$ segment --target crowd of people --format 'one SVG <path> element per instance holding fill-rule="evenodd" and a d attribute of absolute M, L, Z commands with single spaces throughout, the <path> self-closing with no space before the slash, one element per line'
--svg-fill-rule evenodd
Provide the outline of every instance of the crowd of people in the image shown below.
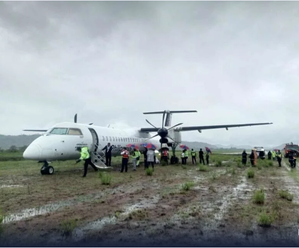
<path fill-rule="evenodd" d="M 120 172 L 128 172 L 128 162 L 130 157 L 132 158 L 133 170 L 135 172 L 140 163 L 141 153 L 137 146 L 130 152 L 125 146 L 120 153 L 122 157 L 122 162 Z M 143 152 L 144 158 L 144 169 L 151 167 L 154 169 L 155 165 L 160 162 L 157 157 L 155 153 L 155 147 L 150 148 L 145 148 Z M 256 149 L 252 149 L 251 153 L 248 155 L 244 149 L 242 156 L 242 164 L 246 166 L 248 157 L 252 166 L 257 166 L 257 158 L 265 159 L 265 155 L 264 150 L 258 153 Z M 76 161 L 77 163 L 83 160 L 85 161 L 84 166 L 84 172 L 83 177 L 86 176 L 88 164 L 92 166 L 94 170 L 98 170 L 96 166 L 92 163 L 90 154 L 87 147 L 83 147 L 78 149 L 81 154 L 80 158 Z M 276 149 L 268 152 L 268 160 L 273 160 L 278 162 L 278 166 L 281 167 L 282 158 L 282 154 L 280 150 Z M 201 147 L 198 153 L 199 163 L 209 165 L 209 159 L 211 151 L 208 149 L 205 153 Z M 106 164 L 107 168 L 111 166 L 111 154 L 113 147 L 109 142 L 102 150 L 105 151 Z M 161 163 L 169 164 L 169 151 L 168 147 L 162 147 L 160 153 Z M 289 162 L 291 167 L 294 168 L 296 167 L 296 163 L 297 151 L 290 151 L 288 154 Z M 188 149 L 183 149 L 181 156 L 181 163 L 184 165 L 188 163 L 189 153 Z M 197 164 L 197 159 L 196 152 L 191 148 L 191 158 L 192 164 Z"/>

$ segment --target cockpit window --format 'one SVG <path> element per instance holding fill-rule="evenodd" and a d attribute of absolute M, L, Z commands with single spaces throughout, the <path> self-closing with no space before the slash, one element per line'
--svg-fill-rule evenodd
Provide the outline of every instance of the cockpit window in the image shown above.
<path fill-rule="evenodd" d="M 70 128 L 68 132 L 69 135 L 82 135 L 82 133 L 80 129 L 74 128 Z"/>
<path fill-rule="evenodd" d="M 68 131 L 68 128 L 53 128 L 50 133 L 51 134 L 62 135 L 66 135 Z"/>

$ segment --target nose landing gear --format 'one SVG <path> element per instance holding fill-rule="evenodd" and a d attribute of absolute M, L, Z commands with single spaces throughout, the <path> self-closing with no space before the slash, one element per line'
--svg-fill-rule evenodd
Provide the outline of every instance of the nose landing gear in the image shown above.
<path fill-rule="evenodd" d="M 53 175 L 54 173 L 54 167 L 48 165 L 50 164 L 46 161 L 41 161 L 38 163 L 42 163 L 42 162 L 44 163 L 40 170 L 42 175 L 48 174 L 49 175 Z"/>

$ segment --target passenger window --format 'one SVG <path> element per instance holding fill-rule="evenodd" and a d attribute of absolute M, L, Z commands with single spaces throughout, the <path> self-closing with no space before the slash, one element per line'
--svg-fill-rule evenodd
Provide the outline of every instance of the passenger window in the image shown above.
<path fill-rule="evenodd" d="M 102 135 L 102 140 L 105 141 L 105 137 L 103 136 Z"/>
<path fill-rule="evenodd" d="M 82 133 L 80 129 L 74 128 L 70 128 L 68 132 L 68 135 L 82 135 Z"/>

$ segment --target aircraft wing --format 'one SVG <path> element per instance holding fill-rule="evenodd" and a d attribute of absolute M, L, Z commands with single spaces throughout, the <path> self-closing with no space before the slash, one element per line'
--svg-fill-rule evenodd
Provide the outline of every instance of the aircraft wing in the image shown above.
<path fill-rule="evenodd" d="M 247 123 L 245 124 L 235 124 L 221 125 L 217 125 L 201 126 L 197 126 L 181 127 L 175 128 L 175 131 L 195 131 L 195 130 L 199 131 L 209 129 L 217 129 L 226 128 L 228 131 L 228 128 L 237 127 L 251 126 L 264 125 L 269 125 L 274 123 Z"/>
<path fill-rule="evenodd" d="M 143 132 L 156 132 L 160 129 L 158 128 L 142 128 L 138 131 Z"/>
<path fill-rule="evenodd" d="M 41 132 L 46 132 L 49 130 L 45 129 L 26 129 L 22 131 L 28 131 Z"/>

